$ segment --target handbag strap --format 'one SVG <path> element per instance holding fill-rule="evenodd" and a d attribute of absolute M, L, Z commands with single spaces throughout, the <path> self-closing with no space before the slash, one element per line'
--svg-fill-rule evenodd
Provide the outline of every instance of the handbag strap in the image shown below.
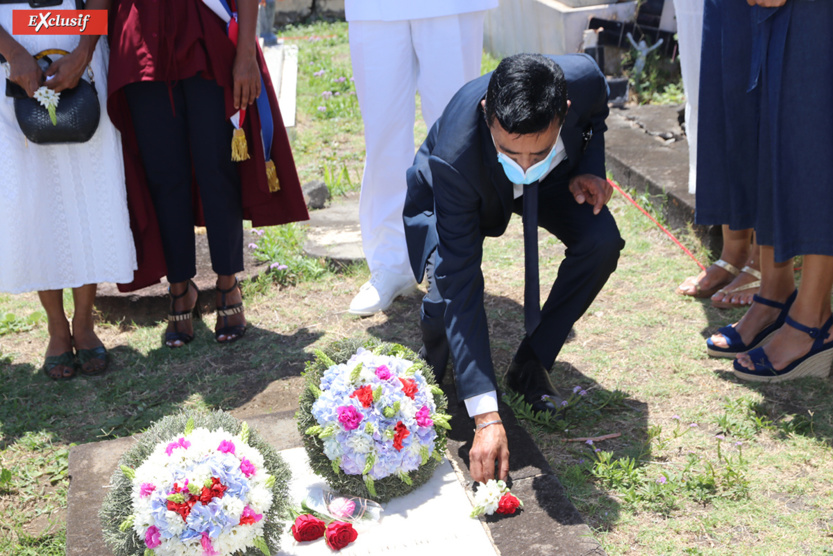
<path fill-rule="evenodd" d="M 64 56 L 69 54 L 69 52 L 62 49 L 55 48 L 51 49 L 47 49 L 37 53 L 33 56 L 37 61 L 50 55 L 59 55 Z M 90 64 L 86 67 L 87 75 L 91 84 L 95 84 L 93 71 Z"/>

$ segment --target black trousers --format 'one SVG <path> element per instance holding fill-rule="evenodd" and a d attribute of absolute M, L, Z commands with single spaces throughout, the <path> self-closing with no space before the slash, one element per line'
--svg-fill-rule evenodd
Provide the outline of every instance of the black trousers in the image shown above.
<path fill-rule="evenodd" d="M 566 247 L 565 257 L 559 268 L 557 277 L 542 308 L 541 323 L 526 341 L 545 368 L 551 368 L 573 325 L 585 312 L 616 268 L 620 252 L 625 243 L 621 237 L 613 216 L 606 207 L 597 215 L 593 215 L 592 206 L 586 203 L 578 205 L 569 191 L 567 180 L 545 181 L 539 192 L 539 225 L 557 237 Z M 444 320 L 445 304 L 433 278 L 434 263 L 432 254 L 427 265 L 428 291 L 423 300 L 421 315 L 421 327 L 426 345 L 437 345 L 438 339 L 446 337 Z M 513 211 L 522 216 L 523 198 L 515 199 Z M 523 262 L 523 253 L 519 253 L 520 261 Z"/>
<path fill-rule="evenodd" d="M 125 89 L 142 160 L 160 229 L 169 282 L 182 282 L 195 276 L 194 200 L 192 196 L 192 170 L 197 183 L 207 230 L 212 267 L 218 275 L 231 275 L 243 270 L 243 219 L 241 189 L 236 163 L 231 160 L 231 141 L 233 126 L 225 117 L 224 90 L 214 81 L 195 76 L 171 84 L 160 82 L 141 82 L 128 85 Z"/>

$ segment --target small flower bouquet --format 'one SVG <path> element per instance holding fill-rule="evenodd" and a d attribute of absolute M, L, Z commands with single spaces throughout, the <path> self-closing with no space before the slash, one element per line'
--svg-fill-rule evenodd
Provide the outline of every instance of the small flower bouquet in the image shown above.
<path fill-rule="evenodd" d="M 343 494 L 368 498 L 381 502 L 406 494 L 426 482 L 442 459 L 445 448 L 449 416 L 444 413 L 448 401 L 434 381 L 432 372 L 413 352 L 395 343 L 355 348 L 354 342 L 337 345 L 333 356 L 318 352 L 305 371 L 306 387 L 302 394 L 297 418 L 312 469 L 326 480 L 332 489 Z"/>
<path fill-rule="evenodd" d="M 34 97 L 43 107 L 47 109 L 50 119 L 53 125 L 57 125 L 57 115 L 56 111 L 60 98 L 60 93 L 53 90 L 45 86 L 41 86 L 34 92 Z"/>
<path fill-rule="evenodd" d="M 506 515 L 510 515 L 515 514 L 518 509 L 523 507 L 522 501 L 513 495 L 503 480 L 489 480 L 484 484 L 480 484 L 475 493 L 474 501 L 475 507 L 470 516 L 476 518 L 485 515 L 501 514 Z"/>
<path fill-rule="evenodd" d="M 100 512 L 105 540 L 115 555 L 172 556 L 270 555 L 278 551 L 282 525 L 279 520 L 287 515 L 287 486 L 290 474 L 281 457 L 253 431 L 247 425 L 222 412 L 182 414 L 164 418 L 149 429 L 132 449 L 125 454 L 111 480 L 112 489 Z"/>

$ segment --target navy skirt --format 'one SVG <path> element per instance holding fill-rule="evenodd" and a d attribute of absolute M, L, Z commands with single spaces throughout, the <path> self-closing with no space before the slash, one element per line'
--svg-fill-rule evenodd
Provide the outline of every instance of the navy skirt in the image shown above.
<path fill-rule="evenodd" d="M 698 149 L 695 222 L 704 225 L 728 225 L 733 229 L 747 229 L 755 226 L 757 189 L 759 97 L 758 90 L 748 92 L 750 77 L 753 31 L 752 10 L 744 0 L 705 0 L 701 60 L 699 102 Z"/>
<path fill-rule="evenodd" d="M 788 0 L 783 7 L 769 10 L 756 8 L 754 12 L 755 35 L 753 41 L 753 78 L 758 77 L 761 101 L 759 171 L 760 184 L 755 225 L 759 244 L 773 246 L 776 261 L 784 261 L 796 255 L 816 254 L 833 256 L 833 87 L 833 34 L 829 31 L 833 20 L 833 3 L 829 0 Z"/>

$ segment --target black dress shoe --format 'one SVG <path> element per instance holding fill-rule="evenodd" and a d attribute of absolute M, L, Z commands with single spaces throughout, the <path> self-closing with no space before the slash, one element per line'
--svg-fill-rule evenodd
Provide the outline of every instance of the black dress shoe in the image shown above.
<path fill-rule="evenodd" d="M 533 410 L 546 412 L 558 417 L 562 417 L 566 407 L 562 397 L 549 378 L 549 373 L 536 357 L 531 349 L 524 340 L 507 371 L 506 378 L 506 386 L 518 393 L 523 395 L 525 401 L 531 405 Z"/>

